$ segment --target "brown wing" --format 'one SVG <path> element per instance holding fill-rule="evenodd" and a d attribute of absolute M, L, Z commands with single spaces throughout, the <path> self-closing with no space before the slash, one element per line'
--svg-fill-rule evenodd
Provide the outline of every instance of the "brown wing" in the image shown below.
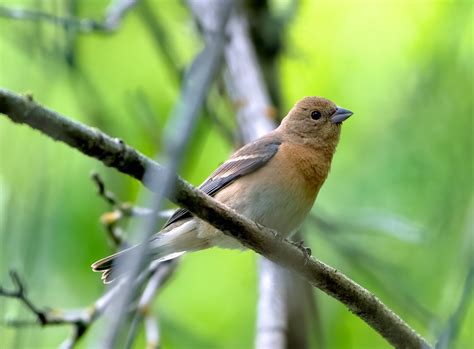
<path fill-rule="evenodd" d="M 278 149 L 282 142 L 274 137 L 266 136 L 241 148 L 237 151 L 224 163 L 213 172 L 199 188 L 207 194 L 213 196 L 221 190 L 239 178 L 255 171 L 264 165 L 277 153 Z M 188 218 L 192 216 L 190 212 L 185 209 L 178 209 L 167 222 L 163 228 L 182 219 Z"/>

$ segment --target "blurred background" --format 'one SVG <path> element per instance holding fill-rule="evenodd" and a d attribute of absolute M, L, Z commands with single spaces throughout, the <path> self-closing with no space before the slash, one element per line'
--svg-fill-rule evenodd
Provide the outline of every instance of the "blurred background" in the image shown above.
<path fill-rule="evenodd" d="M 320 1 L 264 0 L 244 2 L 251 32 L 279 118 L 302 96 L 322 95 L 355 112 L 345 124 L 330 175 L 303 229 L 305 241 L 317 258 L 331 265 L 370 290 L 432 343 L 447 333 L 453 334 L 449 348 L 466 348 L 474 346 L 474 317 L 472 281 L 466 278 L 474 266 L 473 125 L 473 5 L 471 1 L 390 0 L 386 1 Z M 43 105 L 121 139 L 150 157 L 159 152 L 164 128 L 179 95 L 182 73 L 205 44 L 184 1 L 142 0 L 124 16 L 122 24 L 110 31 L 86 30 L 84 25 L 65 25 L 37 13 L 18 20 L 9 9 L 27 9 L 63 18 L 86 18 L 101 22 L 110 1 L 50 0 L 2 1 L 0 9 L 0 86 L 20 93 L 30 92 Z M 90 263 L 114 251 L 98 218 L 110 208 L 98 195 L 89 173 L 100 172 L 110 190 L 124 201 L 136 203 L 142 190 L 141 184 L 25 126 L 19 126 L 0 116 L 0 285 L 11 286 L 7 271 L 14 269 L 21 275 L 36 306 L 66 309 L 81 308 L 93 303 L 105 289 L 97 276 L 89 270 Z M 154 302 L 153 311 L 158 315 L 163 348 L 250 348 L 254 344 L 257 294 L 256 254 L 214 249 L 185 256 L 176 272 Z M 204 115 L 192 137 L 180 175 L 197 185 L 231 153 L 236 135 L 235 108 L 224 91 L 219 77 L 208 98 L 214 116 Z M 311 348 L 389 348 L 381 337 L 338 302 L 318 291 L 314 293 L 317 315 L 311 341 Z M 71 332 L 69 326 L 13 328 L 4 325 L 10 319 L 34 319 L 17 300 L 0 298 L 0 348 L 56 348 Z M 101 318 L 80 342 L 79 348 L 93 347 L 106 318 Z M 143 332 L 135 346 L 144 347 Z"/>

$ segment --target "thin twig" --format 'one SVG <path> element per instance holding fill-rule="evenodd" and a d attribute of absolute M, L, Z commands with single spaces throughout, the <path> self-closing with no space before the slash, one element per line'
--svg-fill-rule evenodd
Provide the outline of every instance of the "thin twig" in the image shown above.
<path fill-rule="evenodd" d="M 17 8 L 12 8 L 4 6 L 0 6 L 0 17 L 2 17 L 17 20 L 44 21 L 67 28 L 74 28 L 82 32 L 89 33 L 100 29 L 101 25 L 95 20 L 87 18 L 83 19 L 71 17 L 62 17 L 50 14 L 40 11 Z"/>
<path fill-rule="evenodd" d="M 175 53 L 175 49 L 171 43 L 165 29 L 162 25 L 160 20 L 152 10 L 149 0 L 142 0 L 140 6 L 138 6 L 137 11 L 150 33 L 162 57 L 177 81 L 181 80 L 183 76 L 183 71 L 179 64 Z M 204 116 L 209 118 L 223 136 L 227 140 L 232 144 L 234 143 L 234 135 L 231 129 L 224 124 L 219 118 L 208 99 L 204 106 Z"/>
<path fill-rule="evenodd" d="M 93 306 L 80 310 L 72 310 L 68 311 L 51 309 L 41 310 L 28 298 L 24 284 L 15 271 L 11 271 L 10 275 L 15 288 L 14 290 L 10 290 L 0 287 L 0 296 L 18 299 L 34 314 L 37 320 L 42 326 L 55 325 L 72 325 L 73 329 L 73 333 L 61 346 L 61 348 L 71 348 L 80 340 L 94 320 L 102 314 L 104 310 L 110 303 L 113 299 L 115 295 L 122 286 L 123 282 L 120 282 L 107 292 L 95 302 Z M 23 326 L 31 324 L 29 321 L 22 321 L 14 320 L 7 323 L 12 326 Z"/>
<path fill-rule="evenodd" d="M 165 29 L 162 24 L 162 22 L 153 11 L 153 7 L 148 0 L 142 0 L 140 6 L 138 6 L 137 11 L 151 35 L 154 40 L 156 46 L 159 50 L 161 57 L 175 76 L 176 80 L 180 81 L 183 75 L 183 69 L 178 63 L 178 61 L 175 48 L 171 44 Z"/>
<path fill-rule="evenodd" d="M 124 280 L 119 282 L 97 299 L 93 305 L 79 310 L 61 310 L 48 308 L 43 311 L 34 304 L 27 295 L 26 286 L 15 271 L 11 271 L 10 274 L 15 289 L 10 290 L 0 286 L 0 296 L 19 299 L 35 316 L 36 321 L 14 319 L 7 321 L 7 325 L 17 327 L 22 327 L 40 324 L 41 326 L 60 325 L 71 325 L 73 329 L 72 334 L 61 344 L 60 348 L 64 349 L 73 348 L 83 336 L 95 320 L 103 314 L 106 309 L 119 293 L 123 286 L 129 284 Z M 153 315 L 148 311 L 154 295 L 163 284 L 168 280 L 178 263 L 178 259 L 163 263 L 154 263 L 149 268 L 148 273 L 141 275 L 136 282 L 146 279 L 147 285 L 145 289 L 146 299 L 143 295 L 137 306 L 141 314 L 144 314 L 146 326 L 147 339 L 149 348 L 157 348 L 159 336 L 158 327 L 153 325 L 158 323 Z M 116 198 L 115 194 L 106 190 L 105 185 L 100 176 L 96 175 L 93 181 L 98 185 L 99 193 L 104 199 Z M 106 201 L 119 206 L 124 204 L 120 200 L 116 199 Z M 120 246 L 121 242 L 116 242 L 116 246 Z M 147 211 L 147 216 L 151 213 Z"/>
<path fill-rule="evenodd" d="M 228 236 L 236 238 L 246 247 L 253 250 L 278 264 L 288 268 L 299 274 L 314 286 L 340 301 L 394 346 L 400 348 L 430 348 L 429 344 L 371 293 L 338 271 L 313 258 L 308 258 L 303 251 L 287 241 L 275 238 L 279 235 L 270 229 L 262 227 L 237 213 L 176 176 L 175 180 L 175 191 L 169 194 L 168 198 L 175 203 L 187 209 L 196 216 L 208 222 Z M 66 118 L 55 112 L 45 108 L 27 98 L 0 88 L 0 112 L 8 116 L 12 121 L 29 125 L 54 139 L 59 140 L 84 153 L 101 161 L 106 165 L 114 168 L 139 180 L 150 189 L 155 189 L 144 177 L 145 168 L 149 169 L 154 178 L 165 175 L 166 171 L 158 164 L 124 143 L 103 133 Z"/>
<path fill-rule="evenodd" d="M 24 320 L 9 320 L 6 325 L 17 327 L 22 327 L 39 324 L 43 326 L 70 325 L 73 329 L 72 335 L 62 343 L 60 348 L 65 349 L 73 348 L 98 318 L 103 315 L 105 311 L 116 299 L 118 294 L 130 286 L 129 280 L 125 279 L 119 280 L 90 306 L 77 310 L 62 310 L 49 308 L 42 310 L 33 303 L 27 295 L 26 288 L 23 282 L 15 271 L 11 271 L 10 275 L 15 288 L 10 290 L 0 286 L 0 296 L 17 299 L 23 303 L 36 317 L 35 322 Z M 159 288 L 167 281 L 177 264 L 177 260 L 166 263 L 154 263 L 132 283 L 136 284 L 141 283 L 145 280 L 150 280 L 151 284 L 146 288 L 153 289 L 155 294 Z M 150 338 L 156 338 L 158 331 L 156 327 L 150 335 L 149 333 Z M 152 298 L 145 299 L 151 303 Z M 150 313 L 145 318 L 152 317 Z M 146 321 L 153 321 L 150 318 Z M 147 331 L 152 329 L 147 327 Z"/>
<path fill-rule="evenodd" d="M 106 190 L 105 183 L 98 173 L 94 172 L 91 177 L 97 188 L 97 194 L 115 209 L 111 212 L 107 212 L 101 215 L 100 220 L 106 231 L 109 237 L 116 247 L 124 245 L 124 233 L 118 224 L 124 216 L 129 216 L 131 211 L 132 206 L 123 204 L 113 192 Z"/>
<path fill-rule="evenodd" d="M 174 173 L 178 170 L 198 116 L 215 76 L 221 65 L 221 61 L 225 39 L 222 29 L 212 40 L 208 41 L 204 50 L 194 60 L 185 78 L 181 95 L 173 113 L 174 117 L 165 129 L 164 158 L 168 166 L 163 175 L 157 177 L 153 169 L 147 170 L 145 176 L 155 192 L 151 206 L 154 211 L 159 211 L 165 198 L 173 190 L 176 179 Z M 143 226 L 139 228 L 141 244 L 137 245 L 137 252 L 134 258 L 129 258 L 117 264 L 118 273 L 124 272 L 135 275 L 148 264 L 149 255 L 146 251 L 149 245 L 145 243 L 154 232 L 157 225 L 157 217 L 153 215 L 146 219 Z M 113 314 L 103 347 L 108 348 L 115 348 L 120 335 L 123 331 L 124 315 L 138 288 L 130 287 L 120 294 L 111 310 Z M 223 29 L 230 14 L 232 1 L 225 1 L 219 7 L 222 19 L 220 25 Z"/>
<path fill-rule="evenodd" d="M 17 20 L 28 20 L 38 22 L 47 22 L 52 24 L 61 26 L 67 29 L 72 28 L 83 33 L 94 33 L 98 32 L 109 33 L 116 31 L 120 26 L 125 16 L 138 2 L 138 0 L 113 0 L 107 8 L 105 17 L 103 21 L 98 21 L 93 19 L 87 18 L 63 17 L 39 11 L 20 8 L 13 8 L 4 6 L 0 6 L 0 17 L 2 17 Z"/>
<path fill-rule="evenodd" d="M 159 344 L 159 334 L 158 323 L 155 317 L 150 311 L 151 304 L 159 288 L 167 281 L 178 265 L 178 259 L 157 264 L 152 267 L 151 277 L 146 280 L 145 289 L 135 312 L 135 316 L 132 322 L 132 329 L 129 331 L 134 335 L 129 335 L 127 347 L 131 347 L 133 343 L 140 320 L 145 319 L 145 327 L 147 339 L 147 348 L 156 348 Z M 102 215 L 101 220 L 112 239 L 116 247 L 124 246 L 123 234 L 121 228 L 117 226 L 123 217 L 142 216 L 148 217 L 153 214 L 158 215 L 159 218 L 168 218 L 171 213 L 167 211 L 156 214 L 152 209 L 133 206 L 118 199 L 114 193 L 106 189 L 105 182 L 99 174 L 94 172 L 91 177 L 97 187 L 98 195 L 115 208 L 113 212 L 108 212 Z"/>
<path fill-rule="evenodd" d="M 105 201 L 114 207 L 119 206 L 120 202 L 114 193 L 110 191 L 106 190 L 105 184 L 103 180 L 100 175 L 96 172 L 93 172 L 91 176 L 92 181 L 96 184 L 97 190 L 98 195 L 104 198 Z"/>
<path fill-rule="evenodd" d="M 105 183 L 101 177 L 98 173 L 94 172 L 91 176 L 91 178 L 96 185 L 98 191 L 98 195 L 104 198 L 104 200 L 112 206 L 115 210 L 108 213 L 112 216 L 116 216 L 116 222 L 125 217 L 144 217 L 149 216 L 155 214 L 162 219 L 166 219 L 170 217 L 175 210 L 166 210 L 158 212 L 154 212 L 151 208 L 137 206 L 132 204 L 128 202 L 124 202 L 119 199 L 115 193 L 106 189 Z"/>
<path fill-rule="evenodd" d="M 48 322 L 47 311 L 39 310 L 32 302 L 27 296 L 26 288 L 16 272 L 12 270 L 10 272 L 10 276 L 13 284 L 15 288 L 14 290 L 8 290 L 0 286 L 0 295 L 6 297 L 19 299 L 32 313 L 34 313 L 38 321 L 41 325 L 45 325 Z"/>
<path fill-rule="evenodd" d="M 159 325 L 158 320 L 156 316 L 150 313 L 147 313 L 144 317 L 145 328 L 146 338 L 146 348 L 149 349 L 156 349 L 160 348 L 160 338 Z"/>
<path fill-rule="evenodd" d="M 160 219 L 168 218 L 170 214 L 168 211 L 165 211 L 157 213 L 149 208 L 135 206 L 128 202 L 124 202 L 119 199 L 115 193 L 106 189 L 105 182 L 98 173 L 94 172 L 90 177 L 96 186 L 98 195 L 104 199 L 108 204 L 112 206 L 113 210 L 102 214 L 100 220 L 109 237 L 116 247 L 122 246 L 123 247 L 128 247 L 124 239 L 125 234 L 119 224 L 124 218 L 139 216 L 140 217 L 148 217 L 154 214 Z"/>
<path fill-rule="evenodd" d="M 160 263 L 156 270 L 149 280 L 142 294 L 137 306 L 137 310 L 135 313 L 131 326 L 127 340 L 126 348 L 131 348 L 141 321 L 145 319 L 145 328 L 151 330 L 150 325 L 155 322 L 151 313 L 151 305 L 157 293 L 168 280 L 174 272 L 178 264 L 178 259 L 174 259 Z M 159 345 L 158 336 L 153 333 L 149 335 L 153 338 L 147 341 L 152 342 L 157 346 Z M 155 333 L 159 333 L 158 328 L 154 328 Z M 146 324 L 149 319 L 150 323 Z"/>

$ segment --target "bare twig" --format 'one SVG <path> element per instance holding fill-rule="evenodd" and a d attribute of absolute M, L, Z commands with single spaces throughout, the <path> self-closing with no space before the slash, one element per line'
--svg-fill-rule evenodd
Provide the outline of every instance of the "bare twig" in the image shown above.
<path fill-rule="evenodd" d="M 62 17 L 54 15 L 39 11 L 25 9 L 19 8 L 11 8 L 4 6 L 0 6 L 0 16 L 2 17 L 17 20 L 44 21 L 67 28 L 73 27 L 80 31 L 85 32 L 92 32 L 96 30 L 101 27 L 99 23 L 94 20 L 90 19 L 82 19 L 70 17 Z"/>
<path fill-rule="evenodd" d="M 148 217 L 152 215 L 156 215 L 158 219 L 168 219 L 173 212 L 170 210 L 156 212 L 149 208 L 136 206 L 128 202 L 123 202 L 112 192 L 106 189 L 105 184 L 103 180 L 98 173 L 94 172 L 91 176 L 91 178 L 96 185 L 98 194 L 101 197 L 109 204 L 112 206 L 113 210 L 109 212 L 105 212 L 101 217 L 100 220 L 110 238 L 115 246 L 121 246 L 122 244 L 126 244 L 124 240 L 124 232 L 118 225 L 124 218 L 135 217 Z"/>
<path fill-rule="evenodd" d="M 19 299 L 36 317 L 37 321 L 43 326 L 56 325 L 73 325 L 73 333 L 61 346 L 62 349 L 71 348 L 80 340 L 94 320 L 102 314 L 104 310 L 110 303 L 116 294 L 122 286 L 123 282 L 120 282 L 111 289 L 96 301 L 93 306 L 80 310 L 73 310 L 67 311 L 51 309 L 41 310 L 33 304 L 33 302 L 28 298 L 24 284 L 15 271 L 11 271 L 10 275 L 15 288 L 14 290 L 10 290 L 0 287 L 0 296 Z M 30 323 L 27 321 L 22 321 L 14 320 L 7 323 L 12 326 L 24 326 Z"/>
<path fill-rule="evenodd" d="M 146 348 L 149 349 L 157 349 L 160 347 L 160 343 L 159 324 L 156 316 L 150 313 L 147 313 L 144 317 L 146 337 Z"/>
<path fill-rule="evenodd" d="M 227 235 L 236 238 L 244 245 L 280 265 L 289 268 L 300 275 L 313 285 L 346 305 L 351 311 L 362 319 L 394 346 L 400 348 L 430 348 L 429 344 L 371 293 L 338 271 L 313 258 L 309 258 L 298 248 L 287 241 L 276 238 L 277 234 L 270 229 L 258 225 L 200 191 L 176 176 L 174 179 L 176 184 L 175 191 L 169 194 L 168 198 L 175 203 L 187 209 L 196 216 L 207 221 Z M 145 167 L 150 170 L 154 178 L 164 175 L 166 171 L 158 164 L 122 142 L 112 138 L 103 133 L 66 118 L 33 102 L 31 98 L 25 97 L 0 89 L 0 112 L 6 115 L 14 122 L 27 124 L 52 138 L 68 144 L 86 154 L 100 160 L 105 164 L 142 181 L 145 186 L 154 189 L 144 176 Z"/>
<path fill-rule="evenodd" d="M 99 195 L 104 198 L 104 200 L 112 206 L 114 207 L 116 206 L 120 206 L 121 203 L 113 192 L 106 190 L 105 184 L 103 180 L 100 175 L 96 172 L 93 172 L 91 176 L 92 181 L 96 184 L 97 190 L 98 195 Z"/>
<path fill-rule="evenodd" d="M 88 18 L 63 17 L 39 11 L 19 8 L 12 8 L 4 6 L 0 6 L 0 17 L 3 17 L 16 20 L 25 20 L 47 22 L 61 26 L 67 29 L 74 28 L 74 29 L 83 33 L 89 33 L 98 32 L 109 33 L 113 32 L 119 28 L 125 15 L 137 4 L 139 0 L 113 0 L 108 7 L 103 22 Z"/>
<path fill-rule="evenodd" d="M 131 335 L 129 335 L 127 347 L 131 347 L 133 343 L 137 328 L 141 319 L 145 319 L 145 327 L 147 339 L 147 348 L 156 348 L 159 343 L 159 334 L 158 323 L 155 317 L 150 311 L 151 304 L 160 287 L 167 281 L 178 265 L 178 259 L 160 263 L 156 263 L 152 266 L 151 275 L 147 280 L 145 290 L 137 306 L 134 319 L 132 323 Z M 114 211 L 103 214 L 101 220 L 105 226 L 114 243 L 118 247 L 124 244 L 122 231 L 117 225 L 123 217 L 140 216 L 149 216 L 156 213 L 151 209 L 132 206 L 131 204 L 120 201 L 114 193 L 106 189 L 105 183 L 99 174 L 94 172 L 91 177 L 98 189 L 98 193 L 107 202 L 111 205 L 116 208 Z M 168 211 L 158 213 L 158 217 L 163 218 L 169 218 Z"/>
<path fill-rule="evenodd" d="M 120 246 L 124 244 L 124 234 L 122 230 L 118 225 L 119 221 L 121 221 L 124 216 L 130 216 L 133 209 L 132 205 L 122 203 L 113 192 L 106 190 L 104 181 L 103 180 L 98 173 L 94 172 L 91 176 L 91 178 L 96 185 L 98 195 L 102 198 L 115 209 L 111 212 L 107 212 L 102 215 L 100 220 L 110 238 L 116 247 Z"/>
<path fill-rule="evenodd" d="M 158 212 L 155 212 L 151 209 L 146 207 L 142 207 L 134 205 L 128 202 L 124 202 L 117 198 L 116 194 L 106 189 L 105 184 L 103 180 L 99 174 L 94 172 L 91 177 L 94 183 L 96 184 L 99 196 L 103 197 L 105 201 L 117 210 L 110 212 L 111 215 L 115 215 L 117 221 L 124 217 L 145 217 L 154 214 L 158 215 L 159 218 L 166 219 L 170 217 L 175 210 L 166 210 Z M 118 213 L 115 211 L 120 211 Z"/>
<path fill-rule="evenodd" d="M 151 207 L 155 212 L 160 210 L 164 199 L 173 189 L 176 178 L 174 174 L 179 168 L 188 141 L 196 123 L 197 117 L 220 65 L 225 39 L 222 29 L 213 39 L 208 41 L 203 52 L 196 57 L 192 64 L 184 81 L 182 93 L 173 113 L 174 117 L 166 129 L 164 148 L 164 158 L 168 166 L 163 175 L 158 177 L 151 167 L 145 174 L 155 193 Z M 104 346 L 106 348 L 112 348 L 116 347 L 124 322 L 124 315 L 138 288 L 130 287 L 122 292 L 111 310 L 112 315 Z M 143 243 L 136 246 L 137 252 L 134 258 L 129 258 L 118 264 L 118 272 L 125 271 L 131 275 L 135 275 L 148 264 L 149 254 L 145 252 L 149 244 Z M 156 215 L 151 215 L 140 229 L 140 241 L 145 243 L 155 231 L 157 223 Z M 220 28 L 224 28 L 230 13 L 232 3 L 226 0 L 218 7 L 221 15 Z"/>
<path fill-rule="evenodd" d="M 183 76 L 183 72 L 177 61 L 174 47 L 171 43 L 164 27 L 161 25 L 160 20 L 152 10 L 149 0 L 142 0 L 140 6 L 136 9 L 151 34 L 158 49 L 162 57 L 172 72 L 177 81 L 180 81 Z M 208 117 L 222 134 L 226 140 L 233 144 L 235 139 L 233 132 L 223 123 L 215 112 L 208 98 L 204 107 L 204 116 Z"/>
<path fill-rule="evenodd" d="M 9 273 L 16 289 L 10 290 L 0 286 L 0 296 L 19 299 L 35 316 L 37 321 L 41 326 L 62 325 L 71 325 L 73 328 L 73 334 L 62 343 L 61 348 L 73 348 L 83 336 L 95 320 L 103 314 L 105 310 L 115 298 L 126 282 L 120 281 L 105 293 L 91 306 L 78 310 L 61 310 L 48 308 L 43 311 L 34 304 L 27 295 L 26 288 L 16 272 L 12 271 Z M 145 327 L 149 348 L 156 348 L 158 344 L 159 333 L 155 317 L 148 311 L 154 296 L 160 287 L 168 280 L 178 263 L 178 259 L 162 263 L 155 263 L 150 266 L 147 273 L 142 274 L 138 280 L 147 280 L 147 285 L 145 291 L 137 307 L 140 313 L 145 319 Z M 123 205 L 112 192 L 106 191 L 104 181 L 96 174 L 93 181 L 98 185 L 99 193 L 105 198 L 116 198 L 107 202 L 113 201 L 116 206 Z M 36 324 L 28 320 L 19 320 L 15 319 L 7 322 L 8 325 L 16 327 L 22 327 Z M 117 241 L 116 246 L 121 245 Z"/>
<path fill-rule="evenodd" d="M 0 286 L 0 296 L 18 299 L 36 316 L 36 323 L 26 320 L 9 320 L 6 325 L 17 327 L 22 327 L 32 325 L 38 323 L 42 326 L 69 325 L 73 327 L 73 331 L 70 337 L 65 340 L 61 345 L 61 349 L 66 349 L 73 348 L 97 319 L 104 314 L 105 311 L 116 298 L 119 293 L 123 292 L 123 289 L 130 286 L 126 279 L 118 280 L 113 287 L 108 290 L 90 306 L 78 310 L 40 309 L 28 298 L 25 286 L 15 271 L 11 271 L 10 274 L 15 289 L 9 290 Z M 151 344 L 158 335 L 158 328 L 151 326 L 154 320 L 153 315 L 147 311 L 146 304 L 150 304 L 154 295 L 157 291 L 169 278 L 177 264 L 177 260 L 164 263 L 153 263 L 148 269 L 146 273 L 142 273 L 134 282 L 139 283 L 149 279 L 147 298 L 143 297 L 139 304 L 142 304 L 141 310 L 144 315 L 147 322 L 146 327 L 147 335 Z"/>
<path fill-rule="evenodd" d="M 152 331 L 149 336 L 152 338 L 147 338 L 147 347 L 152 348 L 159 345 L 159 333 L 156 320 L 152 315 L 150 309 L 153 301 L 157 293 L 174 272 L 178 264 L 178 258 L 160 263 L 156 270 L 149 280 L 137 305 L 137 310 L 133 319 L 126 346 L 127 348 L 131 348 L 140 322 L 144 319 L 145 321 L 145 329 Z"/>
<path fill-rule="evenodd" d="M 182 67 L 178 63 L 177 55 L 175 53 L 175 48 L 171 44 L 165 29 L 160 20 L 153 11 L 153 7 L 148 0 L 142 0 L 140 6 L 138 6 L 137 11 L 151 35 L 162 57 L 167 65 L 174 74 L 178 82 L 182 77 Z"/>
<path fill-rule="evenodd" d="M 31 301 L 27 296 L 26 288 L 16 272 L 14 271 L 10 271 L 10 276 L 15 288 L 14 290 L 8 290 L 0 286 L 0 295 L 6 297 L 15 298 L 21 301 L 30 311 L 36 315 L 37 319 L 41 325 L 45 325 L 48 321 L 47 312 L 38 309 Z"/>
<path fill-rule="evenodd" d="M 93 306 L 78 310 L 67 311 L 54 309 L 41 310 L 27 297 L 26 288 L 16 272 L 11 271 L 10 275 L 15 288 L 14 290 L 9 290 L 0 286 L 0 296 L 19 299 L 35 316 L 37 321 L 43 326 L 54 325 L 71 325 L 73 328 L 73 334 L 62 343 L 61 348 L 73 348 L 86 332 L 95 320 L 102 315 L 107 306 L 113 301 L 116 295 L 125 283 L 121 281 L 96 301 Z M 158 342 L 158 327 L 151 324 L 157 324 L 156 318 L 147 310 L 153 299 L 152 297 L 157 291 L 168 279 L 179 261 L 175 260 L 160 264 L 156 263 L 149 268 L 148 274 L 142 275 L 140 280 L 147 280 L 146 290 L 147 298 L 141 297 L 145 299 L 138 304 L 140 313 L 144 315 L 146 322 L 146 333 L 150 348 L 155 348 Z M 98 193 L 109 203 L 118 207 L 124 206 L 124 203 L 117 199 L 115 194 L 105 189 L 105 184 L 102 179 L 98 174 L 94 174 L 92 177 L 98 188 Z M 32 321 L 16 320 L 7 321 L 8 325 L 18 327 L 33 325 Z M 117 247 L 123 244 L 122 238 L 113 241 Z M 130 205 L 130 214 L 136 210 Z M 121 212 L 117 210 L 113 212 Z"/>

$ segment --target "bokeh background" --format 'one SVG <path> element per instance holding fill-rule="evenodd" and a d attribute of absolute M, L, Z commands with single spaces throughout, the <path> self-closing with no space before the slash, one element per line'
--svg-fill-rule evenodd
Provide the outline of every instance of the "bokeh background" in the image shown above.
<path fill-rule="evenodd" d="M 344 126 L 342 137 L 329 177 L 313 209 L 317 219 L 309 219 L 304 228 L 305 240 L 318 258 L 339 269 L 375 294 L 433 343 L 451 326 L 456 331 L 451 348 L 466 348 L 474 346 L 474 312 L 471 291 L 460 305 L 468 273 L 474 266 L 473 133 L 473 5 L 471 1 L 294 1 L 268 0 L 268 21 L 250 14 L 250 22 L 269 44 L 258 46 L 273 54 L 272 76 L 280 90 L 280 118 L 301 96 L 322 95 L 355 112 Z M 160 150 L 163 128 L 179 95 L 180 76 L 176 69 L 185 69 L 204 44 L 186 4 L 169 0 L 146 0 L 126 15 L 120 28 L 111 33 L 84 33 L 45 21 L 13 20 L 3 13 L 0 19 L 0 86 L 19 92 L 31 92 L 36 100 L 57 111 L 120 138 L 151 157 Z M 140 184 L 24 126 L 15 125 L 0 115 L 0 285 L 11 286 L 7 271 L 16 269 L 28 285 L 29 294 L 38 306 L 71 309 L 89 305 L 103 292 L 103 285 L 89 267 L 90 263 L 114 250 L 98 219 L 110 207 L 97 196 L 89 174 L 94 170 L 103 176 L 107 184 L 121 199 L 135 203 L 143 190 Z M 163 348 L 251 348 L 254 342 L 257 293 L 256 254 L 215 249 L 187 255 L 154 304 L 154 311 L 159 315 Z M 314 348 L 387 348 L 385 341 L 338 302 L 316 291 L 319 339 L 313 339 Z M 201 117 L 180 174 L 196 186 L 232 152 L 232 145 L 212 119 Z M 33 319 L 17 301 L 0 297 L 0 348 L 48 348 L 58 346 L 70 332 L 70 327 L 46 327 L 10 328 L 3 324 L 10 319 Z M 101 19 L 109 1 L 24 1 L 3 0 L 1 6 L 39 10 L 59 16 Z M 235 129 L 235 110 L 217 81 L 209 98 L 223 126 Z M 94 346 L 107 318 L 102 318 L 81 341 L 79 348 Z M 159 22 L 167 41 L 167 50 L 159 46 L 150 18 Z M 136 347 L 144 346 L 142 333 Z M 460 310 L 461 316 L 453 320 L 452 315 Z"/>

